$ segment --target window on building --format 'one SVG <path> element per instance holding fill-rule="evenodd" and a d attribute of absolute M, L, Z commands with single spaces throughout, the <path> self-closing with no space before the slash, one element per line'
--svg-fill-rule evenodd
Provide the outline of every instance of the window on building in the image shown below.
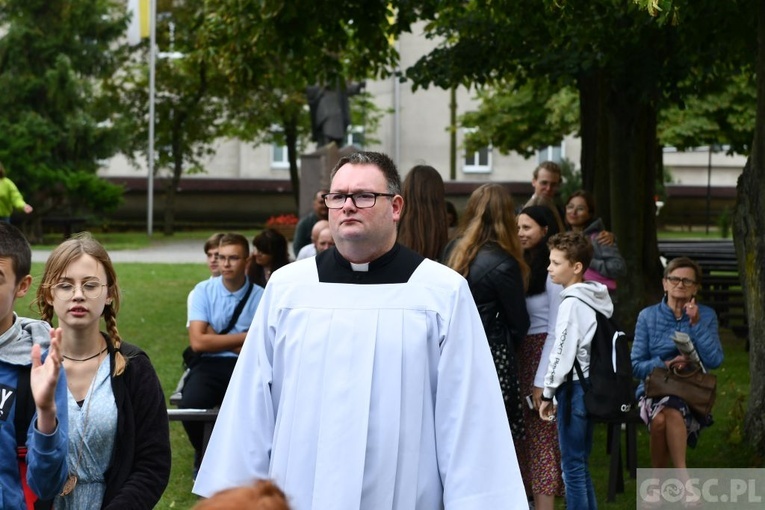
<path fill-rule="evenodd" d="M 289 168 L 288 151 L 286 145 L 281 145 L 274 142 L 271 147 L 271 168 L 282 169 Z"/>
<path fill-rule="evenodd" d="M 552 161 L 556 163 L 561 163 L 566 156 L 565 151 L 565 144 L 566 143 L 562 142 L 558 145 L 554 145 L 548 146 L 537 151 L 537 158 L 539 164 L 545 161 Z"/>
<path fill-rule="evenodd" d="M 347 131 L 346 140 L 346 145 L 352 145 L 361 149 L 365 149 L 365 144 L 364 127 L 360 126 L 350 125 Z"/>
<path fill-rule="evenodd" d="M 463 170 L 464 173 L 490 173 L 492 170 L 492 150 L 491 145 L 480 149 L 474 152 L 465 152 L 465 156 Z M 464 129 L 463 133 L 469 133 L 472 129 Z"/>

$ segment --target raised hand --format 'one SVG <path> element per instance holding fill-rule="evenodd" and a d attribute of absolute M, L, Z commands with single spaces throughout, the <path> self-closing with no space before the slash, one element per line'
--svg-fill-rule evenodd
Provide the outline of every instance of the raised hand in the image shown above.
<path fill-rule="evenodd" d="M 60 350 L 61 334 L 61 328 L 56 328 L 50 330 L 51 342 L 45 363 L 41 363 L 41 348 L 39 344 L 35 344 L 32 349 L 32 369 L 30 375 L 30 385 L 37 411 L 37 428 L 41 433 L 48 434 L 52 433 L 56 427 L 56 414 L 55 393 L 61 367 L 61 354 Z"/>
<path fill-rule="evenodd" d="M 696 306 L 695 295 L 689 302 L 684 305 L 684 310 L 689 319 L 691 325 L 694 325 L 699 322 L 700 317 L 699 316 L 699 312 L 697 304 Z"/>

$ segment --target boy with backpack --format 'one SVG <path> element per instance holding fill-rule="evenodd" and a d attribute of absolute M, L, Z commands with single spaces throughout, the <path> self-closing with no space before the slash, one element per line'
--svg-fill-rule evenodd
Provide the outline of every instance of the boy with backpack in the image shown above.
<path fill-rule="evenodd" d="M 31 286 L 31 249 L 23 234 L 11 224 L 0 222 L 0 486 L 1 506 L 5 509 L 27 509 L 27 503 L 37 502 L 34 508 L 51 508 L 43 500 L 52 500 L 63 486 L 68 474 L 67 457 L 68 442 L 67 387 L 61 364 L 60 343 L 60 329 L 51 330 L 45 322 L 16 316 L 13 307 L 15 300 L 24 296 Z M 47 356 L 42 362 L 42 348 L 48 348 Z"/>
<path fill-rule="evenodd" d="M 587 509 L 592 510 L 597 508 L 594 489 L 589 470 L 588 460 L 592 447 L 594 424 L 585 405 L 585 395 L 590 369 L 592 341 L 598 325 L 597 311 L 610 318 L 613 312 L 613 306 L 606 286 L 598 282 L 582 281 L 593 255 L 593 249 L 589 240 L 579 233 L 567 232 L 552 236 L 548 243 L 550 250 L 550 263 L 548 271 L 553 282 L 563 286 L 555 331 L 555 337 L 547 373 L 544 379 L 544 387 L 539 414 L 542 419 L 556 420 L 556 408 L 552 401 L 554 396 L 557 401 L 557 421 L 567 510 Z M 579 363 L 584 382 L 574 369 L 575 361 Z"/>

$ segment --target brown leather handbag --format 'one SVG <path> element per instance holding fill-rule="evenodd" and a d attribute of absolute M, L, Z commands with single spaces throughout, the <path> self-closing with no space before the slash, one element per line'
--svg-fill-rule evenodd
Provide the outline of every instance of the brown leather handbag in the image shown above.
<path fill-rule="evenodd" d="M 667 368 L 655 367 L 645 380 L 645 393 L 647 397 L 658 398 L 669 395 L 678 397 L 685 401 L 696 417 L 704 418 L 710 414 L 716 398 L 716 375 L 705 373 L 698 367 L 685 372 Z"/>

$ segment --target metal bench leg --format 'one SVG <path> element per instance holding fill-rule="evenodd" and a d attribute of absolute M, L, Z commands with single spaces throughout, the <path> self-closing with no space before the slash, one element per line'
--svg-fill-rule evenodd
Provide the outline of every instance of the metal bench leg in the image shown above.
<path fill-rule="evenodd" d="M 626 466 L 632 479 L 636 479 L 637 461 L 637 423 L 633 422 L 627 422 L 625 431 L 626 441 Z"/>
<path fill-rule="evenodd" d="M 611 456 L 610 461 L 607 502 L 611 502 L 615 501 L 616 493 L 624 493 L 624 478 L 621 459 L 621 439 L 620 435 L 621 427 L 620 423 L 608 424 L 608 448 Z"/>

